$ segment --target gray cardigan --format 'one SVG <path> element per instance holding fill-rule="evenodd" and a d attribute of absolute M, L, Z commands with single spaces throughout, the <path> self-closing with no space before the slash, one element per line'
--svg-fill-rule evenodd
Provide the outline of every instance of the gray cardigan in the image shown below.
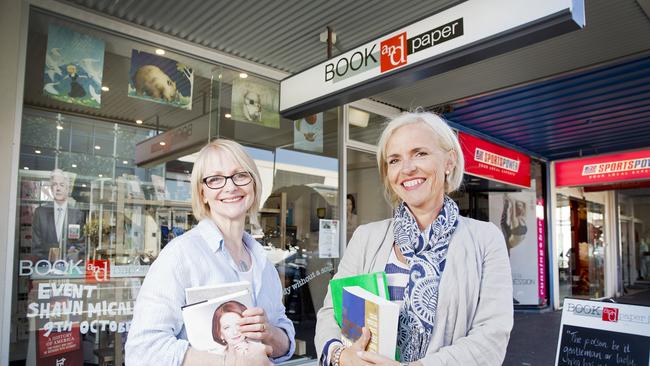
<path fill-rule="evenodd" d="M 440 283 L 436 321 L 431 342 L 425 358 L 419 361 L 425 366 L 442 365 L 502 365 L 513 323 L 513 304 L 511 270 L 505 242 L 502 234 L 496 226 L 489 223 L 461 217 L 448 249 L 446 264 Z M 394 241 L 392 218 L 360 226 L 355 232 L 339 265 L 335 278 L 379 271 L 384 271 Z M 323 305 L 317 315 L 315 343 L 319 358 L 325 343 L 332 338 L 340 339 L 340 329 L 334 320 L 330 290 L 329 289 Z"/>

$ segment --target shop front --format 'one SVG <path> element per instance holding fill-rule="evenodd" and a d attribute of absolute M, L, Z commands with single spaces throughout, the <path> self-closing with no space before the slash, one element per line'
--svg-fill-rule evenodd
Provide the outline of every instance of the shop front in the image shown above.
<path fill-rule="evenodd" d="M 636 285 L 648 280 L 648 232 L 647 228 L 648 212 L 648 190 L 650 174 L 650 151 L 640 150 L 554 162 L 555 185 L 554 190 L 555 229 L 556 237 L 554 245 L 558 292 L 554 298 L 558 305 L 567 297 L 599 299 L 616 296 L 634 290 Z"/>
<path fill-rule="evenodd" d="M 341 114 L 339 108 L 319 111 L 294 121 L 283 118 L 278 112 L 280 72 L 250 64 L 229 64 L 211 54 L 193 53 L 192 47 L 169 48 L 170 40 L 87 13 L 94 25 L 85 22 L 85 17 L 70 18 L 52 10 L 30 7 L 21 124 L 15 231 L 11 302 L 11 322 L 8 358 L 12 364 L 43 365 L 122 364 L 134 307 L 140 287 L 151 265 L 168 243 L 198 224 L 192 213 L 190 176 L 198 149 L 214 138 L 229 138 L 242 144 L 258 166 L 262 180 L 259 224 L 248 222 L 246 228 L 262 245 L 281 279 L 285 312 L 296 328 L 296 351 L 291 364 L 312 361 L 316 353 L 313 344 L 316 311 L 322 306 L 328 282 L 336 269 L 341 252 L 339 176 Z"/>

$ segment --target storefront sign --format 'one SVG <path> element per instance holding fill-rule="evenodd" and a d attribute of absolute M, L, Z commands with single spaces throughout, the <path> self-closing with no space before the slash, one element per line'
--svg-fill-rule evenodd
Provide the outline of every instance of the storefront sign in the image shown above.
<path fill-rule="evenodd" d="M 584 0 L 548 0 L 535 2 L 515 0 L 483 0 L 465 2 L 381 37 L 286 79 L 281 82 L 280 110 L 285 117 L 295 119 L 356 100 L 490 57 L 584 27 Z M 418 11 L 415 9 L 404 9 L 403 11 Z"/>
<path fill-rule="evenodd" d="M 145 165 L 150 166 L 196 151 L 199 146 L 206 144 L 209 140 L 209 132 L 210 121 L 200 118 L 189 122 L 151 138 L 143 141 L 136 145 L 136 152 L 135 163 L 139 166 Z"/>
<path fill-rule="evenodd" d="M 556 178 L 556 186 L 560 187 L 567 186 L 578 186 L 631 181 L 635 180 L 650 179 L 650 150 L 637 151 L 621 153 L 556 162 L 555 164 Z"/>
<path fill-rule="evenodd" d="M 526 188 L 530 188 L 530 158 L 524 154 L 484 140 L 459 131 L 458 136 L 465 160 L 465 173 L 492 180 L 514 185 Z"/>
<path fill-rule="evenodd" d="M 606 303 L 595 301 L 571 299 L 564 299 L 555 365 L 560 366 L 585 365 L 649 365 L 650 350 L 650 307 L 613 303 Z"/>

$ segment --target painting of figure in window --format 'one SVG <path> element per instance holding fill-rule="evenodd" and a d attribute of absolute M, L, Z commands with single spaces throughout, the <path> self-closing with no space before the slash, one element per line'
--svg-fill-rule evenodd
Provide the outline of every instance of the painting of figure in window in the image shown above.
<path fill-rule="evenodd" d="M 105 44 L 103 40 L 62 27 L 51 24 L 48 29 L 48 41 L 45 60 L 43 91 L 46 96 L 59 101 L 94 108 L 101 108 L 101 93 Z"/>

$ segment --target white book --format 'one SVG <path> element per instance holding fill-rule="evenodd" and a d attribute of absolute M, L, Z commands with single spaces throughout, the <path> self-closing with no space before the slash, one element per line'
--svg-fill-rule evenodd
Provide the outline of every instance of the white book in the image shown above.
<path fill-rule="evenodd" d="M 224 296 L 229 294 L 247 290 L 252 294 L 252 288 L 250 282 L 246 281 L 242 281 L 238 282 L 235 282 L 189 288 L 185 289 L 186 299 L 186 304 L 191 304 Z"/>
<path fill-rule="evenodd" d="M 349 346 L 361 336 L 363 326 L 371 332 L 371 337 L 367 350 L 392 359 L 396 357 L 397 334 L 400 309 L 400 305 L 378 296 L 358 286 L 343 287 L 342 294 L 342 340 L 345 346 Z"/>
<path fill-rule="evenodd" d="M 246 309 L 252 306 L 252 300 L 249 290 L 245 290 L 228 294 L 224 296 L 202 301 L 182 307 L 182 314 L 188 339 L 192 347 L 198 350 L 222 354 L 230 347 L 237 351 L 244 352 L 249 341 L 241 335 L 237 321 L 241 318 L 241 313 Z"/>

